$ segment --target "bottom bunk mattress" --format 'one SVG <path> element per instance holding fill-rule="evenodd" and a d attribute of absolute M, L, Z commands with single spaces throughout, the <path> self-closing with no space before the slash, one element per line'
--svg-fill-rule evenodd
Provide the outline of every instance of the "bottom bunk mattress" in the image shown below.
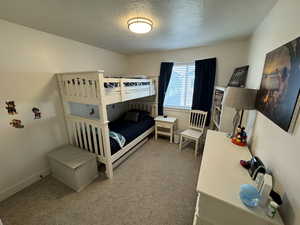
<path fill-rule="evenodd" d="M 124 120 L 117 120 L 109 123 L 109 130 L 120 134 L 126 139 L 125 146 L 139 136 L 152 127 L 155 123 L 153 118 L 149 116 L 143 118 L 143 120 L 136 122 Z M 119 143 L 115 140 L 112 138 L 110 138 L 111 154 L 112 155 L 117 152 L 121 149 Z"/>

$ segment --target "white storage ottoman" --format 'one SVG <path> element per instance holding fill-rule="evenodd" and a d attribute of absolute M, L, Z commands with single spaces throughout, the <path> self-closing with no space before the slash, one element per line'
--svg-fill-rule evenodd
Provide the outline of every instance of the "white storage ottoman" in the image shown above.
<path fill-rule="evenodd" d="M 88 151 L 83 150 L 71 145 L 67 145 L 48 153 L 48 157 L 52 173 L 53 176 L 57 179 L 71 188 L 78 192 L 80 191 L 93 181 L 98 175 L 97 164 L 96 156 Z"/>

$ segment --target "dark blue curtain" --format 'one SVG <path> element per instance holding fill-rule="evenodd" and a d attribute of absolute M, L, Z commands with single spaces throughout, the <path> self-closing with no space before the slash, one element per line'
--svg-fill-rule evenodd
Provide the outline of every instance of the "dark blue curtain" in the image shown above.
<path fill-rule="evenodd" d="M 199 60 L 195 61 L 195 74 L 194 89 L 193 98 L 192 109 L 206 111 L 208 112 L 206 124 L 208 126 L 210 122 L 212 102 L 214 86 L 215 82 L 216 64 L 216 58 L 210 58 L 212 59 Z"/>
<path fill-rule="evenodd" d="M 174 63 L 170 62 L 162 62 L 161 65 L 160 69 L 159 82 L 158 101 L 158 115 L 163 115 L 163 105 L 165 97 L 165 94 L 167 90 L 171 75 Z"/>

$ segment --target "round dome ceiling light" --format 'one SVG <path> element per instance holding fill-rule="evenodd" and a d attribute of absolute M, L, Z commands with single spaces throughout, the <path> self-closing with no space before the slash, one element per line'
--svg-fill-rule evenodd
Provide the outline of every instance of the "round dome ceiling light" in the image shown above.
<path fill-rule="evenodd" d="M 139 17 L 135 17 L 128 20 L 128 26 L 129 30 L 135 33 L 142 34 L 150 32 L 152 29 L 153 24 L 152 21 L 146 18 Z"/>

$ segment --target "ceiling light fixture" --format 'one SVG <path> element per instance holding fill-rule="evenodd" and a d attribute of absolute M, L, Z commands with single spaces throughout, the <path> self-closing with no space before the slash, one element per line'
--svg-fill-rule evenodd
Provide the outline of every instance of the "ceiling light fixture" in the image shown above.
<path fill-rule="evenodd" d="M 128 20 L 128 26 L 129 30 L 135 33 L 142 34 L 150 32 L 152 29 L 153 24 L 152 21 L 146 18 L 139 17 L 135 17 Z"/>

